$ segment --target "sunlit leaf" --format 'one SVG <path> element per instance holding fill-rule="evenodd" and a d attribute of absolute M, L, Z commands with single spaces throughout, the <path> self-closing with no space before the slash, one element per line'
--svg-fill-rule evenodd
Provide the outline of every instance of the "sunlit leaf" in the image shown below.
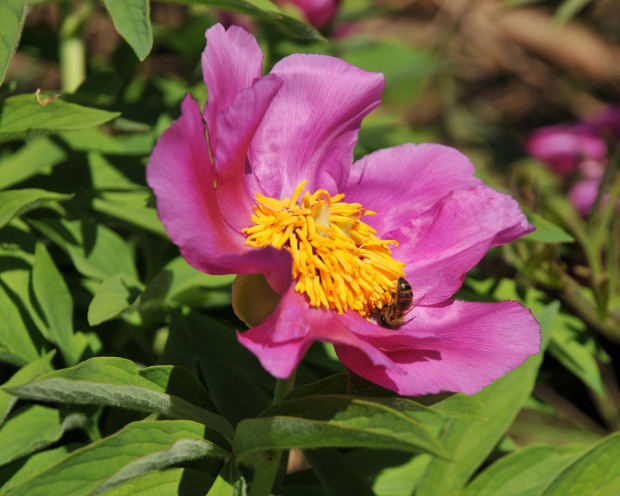
<path fill-rule="evenodd" d="M 362 447 L 392 449 L 420 453 L 427 453 L 446 458 L 446 452 L 442 446 L 423 425 L 395 410 L 375 403 L 335 395 L 333 396 L 315 396 L 282 402 L 265 411 L 260 418 L 243 420 L 237 427 L 233 444 L 234 450 L 238 457 L 243 457 L 254 452 L 275 449 L 340 447 Z"/>
<path fill-rule="evenodd" d="M 30 135 L 44 133 L 48 134 L 62 131 L 82 129 L 97 126 L 117 117 L 121 114 L 65 102 L 60 99 L 56 99 L 46 105 L 39 104 L 34 94 L 25 94 L 10 97 L 0 101 L 0 141 L 12 139 L 22 139 Z"/>
<path fill-rule="evenodd" d="M 27 0 L 3 0 L 0 4 L 0 85 L 2 85 L 9 63 L 17 46 L 26 15 L 27 5 Z"/>
<path fill-rule="evenodd" d="M 56 193 L 39 189 L 22 189 L 20 190 L 0 191 L 0 227 L 9 223 L 14 217 L 19 216 L 35 208 L 46 206 L 52 202 L 70 199 L 72 195 Z"/>
<path fill-rule="evenodd" d="M 115 28 L 133 49 L 140 60 L 144 60 L 151 50 L 153 42 L 150 19 L 150 11 L 149 0 L 103 0 L 112 18 Z"/>
<path fill-rule="evenodd" d="M 617 432 L 608 436 L 587 452 L 577 459 L 560 473 L 541 494 L 541 496 L 580 496 L 584 495 L 601 496 L 616 496 L 620 491 L 620 471 L 618 471 L 618 461 L 620 457 L 620 433 Z"/>
<path fill-rule="evenodd" d="M 29 383 L 7 389 L 10 393 L 25 398 L 43 401 L 53 401 L 65 403 L 107 405 L 150 412 L 159 412 L 171 418 L 194 420 L 221 434 L 226 439 L 232 439 L 232 428 L 223 418 L 209 410 L 214 409 L 206 391 L 188 371 L 178 367 L 165 366 L 147 368 L 140 371 L 133 362 L 120 358 L 102 357 L 87 360 L 72 368 L 50 372 Z"/>
<path fill-rule="evenodd" d="M 0 189 L 5 189 L 19 183 L 35 174 L 41 170 L 55 165 L 63 161 L 67 157 L 63 150 L 49 139 L 44 137 L 40 137 L 30 141 L 24 146 L 0 161 Z"/>
<path fill-rule="evenodd" d="M 229 454 L 226 450 L 204 438 L 204 425 L 189 421 L 141 421 L 129 425 L 119 432 L 76 451 L 69 455 L 61 462 L 5 493 L 8 496 L 49 496 L 53 494 L 63 494 L 63 496 L 86 496 L 95 492 L 100 494 L 119 486 L 134 478 L 186 461 L 210 457 L 228 458 Z"/>

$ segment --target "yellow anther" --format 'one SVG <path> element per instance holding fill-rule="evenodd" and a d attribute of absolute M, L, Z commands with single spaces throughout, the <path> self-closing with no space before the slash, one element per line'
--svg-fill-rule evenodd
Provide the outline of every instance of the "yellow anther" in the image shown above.
<path fill-rule="evenodd" d="M 294 290 L 307 295 L 310 305 L 329 307 L 341 314 L 351 308 L 367 318 L 379 308 L 392 302 L 392 293 L 399 276 L 404 276 L 404 263 L 394 260 L 388 245 L 397 245 L 396 241 L 380 239 L 373 228 L 360 220 L 363 215 L 376 215 L 375 212 L 365 210 L 360 204 L 342 202 L 344 194 L 330 196 L 326 190 L 318 190 L 312 194 L 304 189 L 308 181 L 301 181 L 289 199 L 280 200 L 256 194 L 256 205 L 250 218 L 253 225 L 241 230 L 247 236 L 246 244 L 257 247 L 274 246 L 279 249 L 289 249 L 293 260 L 292 275 L 297 281 Z"/>

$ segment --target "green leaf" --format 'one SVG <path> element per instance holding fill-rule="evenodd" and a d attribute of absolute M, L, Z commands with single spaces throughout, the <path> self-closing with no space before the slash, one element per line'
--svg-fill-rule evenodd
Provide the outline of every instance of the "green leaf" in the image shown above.
<path fill-rule="evenodd" d="M 155 367 L 139 370 L 133 362 L 124 359 L 109 357 L 102 357 L 87 360 L 74 367 L 48 373 L 29 383 L 8 389 L 10 393 L 25 398 L 43 401 L 56 401 L 66 403 L 108 405 L 148 412 L 158 412 L 172 418 L 193 420 L 202 423 L 228 440 L 232 440 L 232 427 L 225 419 L 205 408 L 213 408 L 205 390 L 188 371 L 175 367 Z M 183 383 L 188 386 L 180 387 Z"/>
<path fill-rule="evenodd" d="M 580 379 L 587 386 L 603 398 L 606 394 L 595 354 L 597 346 L 596 341 L 581 319 L 560 312 L 553 329 L 549 346 L 549 353 Z"/>
<path fill-rule="evenodd" d="M 29 178 L 41 170 L 45 168 L 51 167 L 65 160 L 66 156 L 63 150 L 49 139 L 44 137 L 40 137 L 32 140 L 15 152 L 4 158 L 0 163 L 0 189 L 5 189 L 21 182 Z"/>
<path fill-rule="evenodd" d="M 96 222 L 92 219 L 71 221 L 51 219 L 39 220 L 29 219 L 29 223 L 48 237 L 61 248 L 67 251 L 78 271 L 85 276 L 99 281 L 115 275 L 124 275 L 126 283 L 139 286 L 137 271 L 134 264 L 134 256 L 132 248 L 120 235 L 103 225 Z"/>
<path fill-rule="evenodd" d="M 0 191 L 0 228 L 9 223 L 13 218 L 21 215 L 32 209 L 46 205 L 52 202 L 70 199 L 74 195 L 56 193 L 39 189 L 23 189 L 19 190 Z"/>
<path fill-rule="evenodd" d="M 340 447 L 362 447 L 391 449 L 417 453 L 427 453 L 446 458 L 445 450 L 423 425 L 395 410 L 385 406 L 344 396 L 315 396 L 282 402 L 266 410 L 260 418 L 243 420 L 238 426 L 234 436 L 233 448 L 239 459 L 256 452 L 276 449 Z"/>
<path fill-rule="evenodd" d="M 136 54 L 141 61 L 145 59 L 151 50 L 153 42 L 150 19 L 150 11 L 149 0 L 103 0 L 112 18 L 115 28 L 133 49 Z"/>
<path fill-rule="evenodd" d="M 563 24 L 571 20 L 579 11 L 593 1 L 591 0 L 565 0 L 560 6 L 557 10 L 554 17 L 554 21 L 559 24 Z"/>
<path fill-rule="evenodd" d="M 155 209 L 146 206 L 147 198 L 150 198 L 150 193 L 138 192 L 125 193 L 103 194 L 101 198 L 95 198 L 93 201 L 93 207 L 98 211 L 117 218 L 136 226 L 147 230 L 164 238 L 168 239 L 168 236 L 159 218 Z M 142 199 L 142 203 L 136 206 L 136 200 Z"/>
<path fill-rule="evenodd" d="M 270 2 L 263 0 L 169 0 L 169 2 L 174 3 L 197 5 L 205 5 L 216 8 L 248 15 L 261 21 L 265 21 L 274 25 L 280 29 L 282 33 L 292 38 L 310 41 L 325 41 L 325 38 L 313 27 L 297 19 L 282 14 L 279 8 Z"/>
<path fill-rule="evenodd" d="M 37 243 L 32 271 L 32 284 L 35 295 L 43 311 L 50 333 L 50 340 L 59 347 L 67 364 L 72 365 L 77 363 L 84 349 L 80 347 L 75 339 L 73 325 L 73 301 L 67 285 L 49 253 L 42 243 Z"/>
<path fill-rule="evenodd" d="M 483 404 L 481 414 L 490 420 L 482 422 L 467 420 L 450 420 L 445 423 L 440 439 L 455 461 L 449 462 L 438 459 L 432 459 L 421 481 L 416 496 L 434 496 L 453 495 L 461 489 L 476 470 L 481 465 L 512 423 L 520 409 L 532 391 L 543 354 L 542 352 L 531 357 L 523 364 L 485 388 L 474 397 Z M 552 326 L 559 310 L 559 302 L 554 302 L 536 314 L 543 334 L 543 350 L 548 341 Z"/>
<path fill-rule="evenodd" d="M 33 134 L 54 133 L 62 131 L 82 129 L 97 126 L 118 117 L 121 113 L 115 112 L 110 112 L 66 102 L 56 99 L 44 106 L 38 103 L 34 95 L 25 94 L 10 97 L 0 102 L 0 140 L 22 139 Z"/>
<path fill-rule="evenodd" d="M 52 370 L 51 361 L 56 351 L 52 351 L 39 359 L 23 367 L 19 370 L 6 382 L 2 386 L 2 388 L 8 388 L 28 382 L 43 374 Z M 16 402 L 18 398 L 0 389 L 0 427 Z"/>
<path fill-rule="evenodd" d="M 22 458 L 0 469 L 0 486 L 3 491 L 7 491 L 25 481 L 34 477 L 38 474 L 59 462 L 71 452 L 81 445 L 75 443 L 74 444 L 64 445 L 57 448 L 37 453 L 26 458 Z"/>
<path fill-rule="evenodd" d="M 345 456 L 334 449 L 319 449 L 317 450 L 305 450 L 304 453 L 325 489 L 328 495 L 345 495 L 349 494 L 359 496 L 374 496 L 372 489 L 357 470 L 355 466 L 348 461 Z"/>
<path fill-rule="evenodd" d="M 617 432 L 608 436 L 583 455 L 576 460 L 562 471 L 541 494 L 541 496 L 616 496 L 620 491 L 620 471 L 618 471 L 618 461 L 620 457 L 620 433 Z"/>
<path fill-rule="evenodd" d="M 102 440 L 94 442 L 72 453 L 59 463 L 35 477 L 8 491 L 5 496 L 47 496 L 61 493 L 65 496 L 82 496 L 105 493 L 135 478 L 185 461 L 201 459 L 207 457 L 227 458 L 230 453 L 204 437 L 204 425 L 189 421 L 142 421 L 130 424 L 119 432 Z"/>
<path fill-rule="evenodd" d="M 569 234 L 561 227 L 545 219 L 539 215 L 531 211 L 527 211 L 528 220 L 538 229 L 522 238 L 527 240 L 545 243 L 571 243 L 575 241 L 573 237 Z"/>
<path fill-rule="evenodd" d="M 10 462 L 15 459 L 33 452 L 57 441 L 63 435 L 63 428 L 59 410 L 38 405 L 33 405 L 19 411 L 15 411 L 0 428 L 0 445 L 2 449 L 0 453 L 0 466 Z"/>
<path fill-rule="evenodd" d="M 214 480 L 212 476 L 197 470 L 182 468 L 175 468 L 162 471 L 151 472 L 131 480 L 106 492 L 104 496 L 205 496 L 206 489 L 212 485 Z"/>
<path fill-rule="evenodd" d="M 135 299 L 135 295 L 132 295 L 123 282 L 123 277 L 119 275 L 115 275 L 103 280 L 96 293 L 88 309 L 88 322 L 90 326 L 95 326 L 105 321 L 113 319 L 129 308 Z"/>
<path fill-rule="evenodd" d="M 26 16 L 27 6 L 27 0 L 4 0 L 0 5 L 0 85 L 2 85 L 9 63 L 17 47 Z"/>
<path fill-rule="evenodd" d="M 585 449 L 581 446 L 556 446 L 530 445 L 499 459 L 478 476 L 467 487 L 462 496 L 538 496 L 544 487 L 561 472 L 563 468 L 581 454 Z"/>
<path fill-rule="evenodd" d="M 244 418 L 257 415 L 271 404 L 273 393 L 270 389 L 275 381 L 262 367 L 254 355 L 238 343 L 234 327 L 220 321 L 195 313 L 182 317 L 175 312 L 172 316 L 169 335 L 161 362 L 182 365 L 190 369 L 198 376 L 202 378 L 219 412 L 234 424 Z M 234 391 L 243 391 L 243 394 L 230 394 Z"/>
<path fill-rule="evenodd" d="M 220 471 L 213 485 L 209 490 L 207 496 L 243 496 L 247 493 L 245 480 L 243 476 L 232 460 L 228 460 L 224 465 Z"/>
<path fill-rule="evenodd" d="M 42 340 L 31 320 L 27 319 L 25 312 L 24 305 L 10 287 L 6 286 L 4 281 L 0 280 L 0 359 L 18 366 L 22 366 L 39 358 L 39 351 Z M 2 279 L 6 277 L 5 272 Z"/>

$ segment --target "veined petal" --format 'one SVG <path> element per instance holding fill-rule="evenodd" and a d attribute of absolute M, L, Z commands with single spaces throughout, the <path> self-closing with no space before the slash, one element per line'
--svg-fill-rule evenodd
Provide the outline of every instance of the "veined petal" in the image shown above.
<path fill-rule="evenodd" d="M 364 207 L 377 213 L 376 217 L 370 218 L 366 221 L 381 233 L 393 230 L 431 207 L 447 194 L 455 190 L 483 184 L 478 178 L 473 177 L 474 167 L 467 157 L 453 148 L 436 144 L 407 144 L 372 152 L 354 164 L 344 192 L 348 201 L 361 203 Z"/>
<path fill-rule="evenodd" d="M 413 289 L 415 302 L 424 305 L 432 305 L 446 300 L 459 289 L 465 277 L 465 273 L 475 266 L 491 247 L 508 243 L 534 230 L 514 199 L 507 195 L 499 193 L 486 186 L 476 186 L 454 191 L 446 196 L 433 207 L 408 223 L 384 235 L 389 239 L 396 239 L 400 244 L 392 250 L 395 258 L 405 263 L 406 277 Z"/>
<path fill-rule="evenodd" d="M 217 115 L 227 109 L 233 102 L 239 92 L 250 87 L 254 79 L 261 77 L 263 68 L 263 55 L 254 36 L 237 26 L 232 26 L 227 30 L 220 24 L 216 24 L 206 31 L 207 46 L 202 55 L 202 64 L 204 79 L 208 89 L 208 98 L 205 108 L 205 118 L 209 135 L 210 146 L 213 152 L 217 147 L 218 134 L 216 123 Z"/>
<path fill-rule="evenodd" d="M 375 383 L 404 395 L 418 395 L 431 394 L 447 391 L 475 394 L 484 387 L 524 362 L 529 356 L 538 353 L 540 348 L 540 327 L 529 310 L 517 302 L 481 303 L 450 301 L 433 307 L 419 307 L 415 309 L 413 318 L 398 329 L 399 337 L 390 332 L 385 339 L 381 334 L 382 328 L 375 329 L 372 338 L 368 328 L 375 325 L 362 319 L 347 319 L 352 331 L 377 346 L 400 368 L 399 373 L 374 365 L 361 348 L 336 344 L 336 352 L 345 366 L 361 376 Z"/>
<path fill-rule="evenodd" d="M 276 198 L 290 197 L 297 185 L 303 180 L 308 180 L 307 188 L 311 191 L 325 188 L 331 195 L 341 192 L 346 182 L 352 162 L 352 152 L 357 139 L 361 119 L 379 104 L 384 85 L 383 75 L 364 71 L 336 58 L 320 55 L 296 54 L 285 58 L 276 64 L 272 70 L 283 82 L 252 142 L 249 160 L 254 174 L 268 196 Z"/>
<path fill-rule="evenodd" d="M 159 216 L 173 242 L 179 246 L 182 256 L 195 268 L 213 274 L 242 273 L 264 273 L 273 289 L 280 292 L 291 282 L 291 258 L 289 253 L 271 248 L 257 249 L 246 246 L 244 235 L 230 227 L 223 217 L 217 204 L 214 184 L 213 169 L 204 132 L 204 125 L 198 103 L 187 95 L 182 104 L 182 115 L 161 137 L 154 149 L 147 167 L 147 182 L 156 194 Z"/>
<path fill-rule="evenodd" d="M 356 336 L 345 324 L 343 319 L 334 311 L 322 308 L 310 307 L 305 297 L 295 291 L 292 285 L 274 311 L 264 322 L 243 333 L 238 333 L 239 342 L 255 354 L 264 368 L 277 378 L 288 378 L 315 340 L 354 347 L 362 350 L 372 365 L 391 370 L 398 376 L 398 367 L 377 347 Z M 356 313 L 357 317 L 362 318 Z"/>
<path fill-rule="evenodd" d="M 259 186 L 246 169 L 247 154 L 250 143 L 268 108 L 283 82 L 276 75 L 269 75 L 258 80 L 250 87 L 239 92 L 229 108 L 217 115 L 216 122 L 219 135 L 217 148 L 214 153 L 214 159 L 216 175 L 218 204 L 221 210 L 227 213 L 226 220 L 237 232 L 248 226 L 253 209 L 255 192 L 260 192 Z"/>

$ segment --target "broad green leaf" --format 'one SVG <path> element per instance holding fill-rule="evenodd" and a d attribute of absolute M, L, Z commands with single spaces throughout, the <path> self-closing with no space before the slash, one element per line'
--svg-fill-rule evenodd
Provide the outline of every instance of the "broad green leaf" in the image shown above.
<path fill-rule="evenodd" d="M 137 161 L 134 162 L 136 170 L 133 178 L 128 177 L 127 168 L 122 169 L 114 165 L 119 159 L 116 157 L 104 157 L 100 152 L 89 152 L 87 156 L 92 185 L 94 189 L 101 190 L 112 190 L 111 195 L 125 197 L 125 190 L 130 199 L 139 194 L 132 203 L 138 206 L 144 207 L 148 199 L 152 198 L 152 194 L 143 183 L 144 181 L 144 172 L 141 168 L 137 169 Z M 95 129 L 89 129 L 81 132 L 100 132 Z M 99 133 L 103 136 L 109 136 L 104 133 Z M 108 193 L 102 192 L 103 196 Z"/>
<path fill-rule="evenodd" d="M 168 236 L 159 218 L 155 209 L 146 206 L 147 198 L 151 194 L 140 192 L 133 192 L 131 193 L 125 193 L 103 194 L 101 198 L 95 198 L 93 201 L 93 207 L 98 211 L 152 232 L 168 240 Z M 136 205 L 136 200 L 142 200 L 141 204 Z"/>
<path fill-rule="evenodd" d="M 23 367 L 19 370 L 6 382 L 2 384 L 2 388 L 8 388 L 29 382 L 39 376 L 52 370 L 51 361 L 56 351 L 52 351 L 39 359 Z M 0 427 L 16 402 L 18 398 L 2 390 L 0 390 Z"/>
<path fill-rule="evenodd" d="M 241 473 L 232 460 L 228 460 L 224 465 L 220 471 L 213 485 L 209 490 L 206 496 L 244 496 L 246 493 L 246 482 Z"/>
<path fill-rule="evenodd" d="M 62 149 L 47 137 L 39 137 L 27 143 L 21 148 L 0 161 L 0 189 L 5 189 L 19 183 L 35 174 L 42 169 L 53 166 L 63 161 L 67 157 Z"/>
<path fill-rule="evenodd" d="M 97 126 L 117 117 L 121 114 L 73 104 L 56 99 L 44 106 L 38 103 L 34 95 L 30 94 L 11 96 L 0 102 L 0 141 L 11 139 L 22 139 L 32 134 L 53 133 L 62 131 L 82 129 Z"/>
<path fill-rule="evenodd" d="M 0 445 L 2 449 L 0 453 L 0 466 L 10 462 L 15 459 L 33 452 L 57 441 L 63 435 L 63 427 L 60 412 L 56 409 L 36 405 L 32 405 L 13 413 L 0 428 Z"/>
<path fill-rule="evenodd" d="M 5 466 L 0 469 L 0 486 L 3 492 L 1 494 L 29 479 L 59 462 L 69 454 L 81 445 L 75 444 L 63 445 L 57 448 L 40 452 L 30 456 L 19 459 L 10 464 Z"/>
<path fill-rule="evenodd" d="M 23 189 L 19 190 L 0 191 L 0 228 L 9 223 L 14 217 L 19 216 L 37 207 L 46 206 L 52 202 L 70 199 L 73 195 L 62 194 L 38 189 Z"/>
<path fill-rule="evenodd" d="M 24 306 L 15 293 L 0 280 L 0 359 L 18 366 L 22 366 L 39 358 L 39 347 L 42 343 L 42 339 L 33 323 L 24 314 Z"/>
<path fill-rule="evenodd" d="M 620 491 L 620 472 L 618 468 L 618 461 L 620 457 L 620 433 L 617 432 L 608 436 L 576 460 L 562 471 L 540 495 L 545 496 L 616 496 Z"/>
<path fill-rule="evenodd" d="M 214 481 L 213 477 L 203 472 L 196 470 L 184 468 L 174 468 L 161 471 L 150 472 L 138 477 L 132 479 L 116 487 L 109 491 L 105 492 L 105 496 L 205 496 L 207 488 L 211 486 Z"/>
<path fill-rule="evenodd" d="M 48 251 L 42 243 L 37 243 L 32 271 L 32 284 L 35 295 L 43 311 L 50 333 L 50 340 L 57 345 L 62 353 L 67 365 L 73 365 L 77 363 L 84 349 L 79 347 L 74 335 L 73 324 L 73 301 L 68 287 Z"/>
<path fill-rule="evenodd" d="M 461 496 L 538 496 L 547 484 L 559 474 L 564 467 L 585 451 L 583 446 L 555 446 L 531 445 L 526 447 L 501 458 L 485 470 L 471 482 Z"/>
<path fill-rule="evenodd" d="M 135 295 L 132 296 L 130 291 L 123 282 L 123 277 L 119 275 L 115 275 L 103 280 L 98 289 L 88 309 L 88 322 L 90 326 L 95 326 L 105 321 L 115 318 L 130 307 L 135 299 Z"/>
<path fill-rule="evenodd" d="M 593 336 L 589 333 L 585 324 L 579 319 L 568 314 L 560 313 L 553 328 L 548 351 L 555 358 L 565 367 L 573 373 L 591 389 L 602 397 L 606 396 L 595 352 L 597 345 Z"/>
<path fill-rule="evenodd" d="M 27 0 L 3 0 L 0 4 L 0 85 L 2 85 L 9 63 L 16 49 L 25 20 L 27 8 Z"/>
<path fill-rule="evenodd" d="M 345 456 L 340 453 L 335 449 L 329 449 L 310 450 L 303 451 L 305 455 L 326 491 L 328 495 L 344 495 L 349 494 L 359 496 L 374 496 L 373 491 L 353 464 L 348 461 Z"/>
<path fill-rule="evenodd" d="M 545 243 L 571 243 L 575 241 L 573 237 L 569 234 L 561 227 L 545 219 L 541 216 L 528 210 L 527 214 L 529 221 L 538 229 L 522 238 L 527 240 Z"/>
<path fill-rule="evenodd" d="M 123 155 L 134 156 L 149 155 L 152 149 L 156 139 L 155 130 L 146 125 L 146 129 L 137 129 L 126 133 L 113 135 L 99 128 L 89 128 L 81 130 L 61 132 L 60 136 L 69 146 L 72 150 L 77 151 L 99 153 L 107 155 Z M 119 123 L 124 122 L 123 118 L 119 118 L 114 121 L 113 130 L 119 130 Z"/>
<path fill-rule="evenodd" d="M 259 418 L 243 420 L 238 426 L 235 435 L 233 445 L 236 454 L 240 459 L 256 452 L 277 449 L 301 448 L 306 449 L 332 447 L 360 447 L 392 449 L 418 453 L 427 453 L 446 458 L 445 450 L 423 425 L 395 410 L 385 406 L 344 396 L 331 396 L 315 396 L 282 402 L 266 410 Z"/>
<path fill-rule="evenodd" d="M 406 397 L 398 396 L 393 392 L 370 383 L 360 378 L 356 388 L 350 392 L 352 399 L 359 399 L 367 401 L 376 402 L 397 410 L 418 419 L 417 413 L 424 413 L 437 414 L 448 417 L 481 420 L 487 419 L 479 413 L 483 405 L 474 398 L 461 394 L 432 395 L 417 397 Z M 327 377 L 319 381 L 296 388 L 285 398 L 289 400 L 315 395 L 341 395 L 348 394 L 347 388 L 348 382 L 348 373 L 339 373 Z"/>
<path fill-rule="evenodd" d="M 118 234 L 105 226 L 90 219 L 70 221 L 49 218 L 42 221 L 40 220 L 29 219 L 29 223 L 48 237 L 61 248 L 67 251 L 78 271 L 84 276 L 98 280 L 102 280 L 115 275 L 124 275 L 126 283 L 140 287 L 137 272 L 134 263 L 134 255 L 131 246 Z"/>
<path fill-rule="evenodd" d="M 219 412 L 234 424 L 244 418 L 257 415 L 271 404 L 273 395 L 272 387 L 275 381 L 262 367 L 254 355 L 238 343 L 234 327 L 223 322 L 193 312 L 183 317 L 173 312 L 168 340 L 161 361 L 165 363 L 177 364 L 188 368 L 203 380 Z M 243 394 L 231 394 L 232 391 L 243 391 Z"/>
<path fill-rule="evenodd" d="M 196 5 L 204 5 L 216 8 L 248 15 L 262 21 L 271 23 L 278 27 L 283 33 L 291 38 L 312 41 L 325 41 L 325 38 L 313 27 L 301 21 L 282 14 L 279 8 L 270 2 L 265 0 L 169 0 L 169 2 Z"/>
<path fill-rule="evenodd" d="M 480 422 L 465 420 L 451 419 L 445 423 L 440 439 L 455 461 L 449 462 L 435 458 L 431 460 L 415 496 L 434 496 L 453 495 L 461 489 L 476 470 L 481 465 L 512 423 L 521 407 L 532 391 L 543 354 L 542 352 L 531 357 L 523 364 L 485 388 L 474 397 L 482 403 L 483 407 L 480 413 L 489 420 Z M 559 302 L 554 302 L 535 315 L 541 325 L 544 349 L 548 341 L 552 326 L 559 310 Z"/>
<path fill-rule="evenodd" d="M 212 409 L 212 405 L 205 390 L 189 372 L 180 368 L 168 366 L 155 367 L 139 370 L 133 362 L 120 358 L 102 357 L 87 360 L 74 367 L 48 373 L 29 383 L 8 389 L 10 393 L 25 398 L 43 401 L 54 401 L 66 403 L 108 405 L 148 412 L 158 412 L 172 418 L 193 420 L 202 423 L 228 440 L 232 440 L 232 428 L 226 420 L 205 408 Z"/>
<path fill-rule="evenodd" d="M 140 60 L 144 60 L 151 50 L 153 42 L 150 19 L 150 11 L 149 0 L 103 0 L 112 18 L 115 28 L 133 49 Z"/>
<path fill-rule="evenodd" d="M 186 461 L 210 457 L 226 458 L 231 454 L 216 444 L 204 438 L 205 425 L 189 421 L 142 421 L 130 424 L 116 434 L 90 444 L 70 454 L 63 461 L 5 493 L 6 496 L 49 496 L 53 494 L 61 494 L 65 496 L 82 496 L 105 493 L 137 477 Z"/>

